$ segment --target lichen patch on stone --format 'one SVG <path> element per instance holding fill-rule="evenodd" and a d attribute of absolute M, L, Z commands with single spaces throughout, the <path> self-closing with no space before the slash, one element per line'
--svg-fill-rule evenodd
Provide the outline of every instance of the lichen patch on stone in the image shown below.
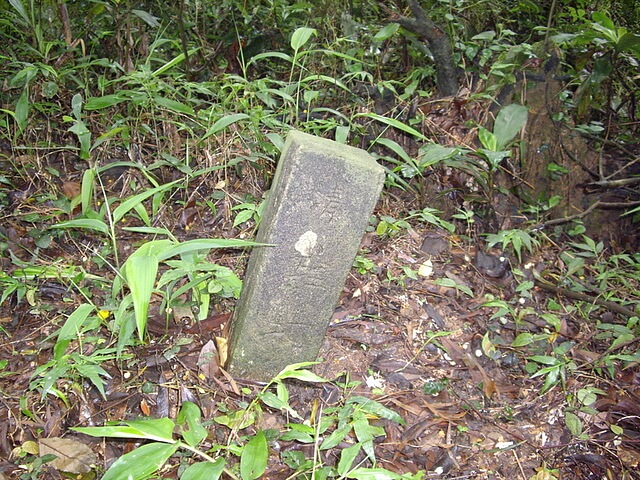
<path fill-rule="evenodd" d="M 297 241 L 294 246 L 295 250 L 299 252 L 303 257 L 309 257 L 317 243 L 317 234 L 310 230 L 301 235 Z"/>

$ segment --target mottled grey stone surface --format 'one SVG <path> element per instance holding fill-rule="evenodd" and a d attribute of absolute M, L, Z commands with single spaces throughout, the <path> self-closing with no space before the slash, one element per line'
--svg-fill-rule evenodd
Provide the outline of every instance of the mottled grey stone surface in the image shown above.
<path fill-rule="evenodd" d="M 377 201 L 385 178 L 384 170 L 363 150 L 292 130 L 288 136 L 266 205 L 256 241 L 276 246 L 256 247 L 252 250 L 244 281 L 244 287 L 231 326 L 228 368 L 233 376 L 267 382 L 289 364 L 315 360 L 372 212 Z"/>

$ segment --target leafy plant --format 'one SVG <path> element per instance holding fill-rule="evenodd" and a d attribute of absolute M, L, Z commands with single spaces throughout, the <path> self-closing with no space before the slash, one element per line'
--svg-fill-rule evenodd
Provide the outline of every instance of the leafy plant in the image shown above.
<path fill-rule="evenodd" d="M 388 216 L 381 216 L 375 230 L 377 235 L 384 236 L 391 236 L 399 233 L 402 229 L 406 229 L 410 228 L 410 224 L 405 220 L 398 220 L 392 217 Z"/>
<path fill-rule="evenodd" d="M 233 223 L 233 227 L 236 227 L 250 220 L 254 221 L 256 228 L 259 224 L 264 210 L 265 202 L 263 201 L 257 203 L 253 203 L 247 202 L 236 205 L 231 209 L 234 211 L 238 211 Z"/>
<path fill-rule="evenodd" d="M 425 209 L 410 212 L 410 214 L 407 218 L 407 220 L 412 219 L 417 219 L 421 221 L 435 226 L 446 230 L 451 233 L 455 232 L 455 227 L 452 223 L 442 219 L 438 214 L 443 213 L 433 208 L 426 207 Z"/>
<path fill-rule="evenodd" d="M 578 368 L 575 362 L 565 356 L 570 349 L 574 346 L 574 342 L 563 342 L 554 349 L 552 355 L 535 355 L 528 357 L 529 362 L 525 368 L 528 373 L 532 374 L 530 378 L 544 377 L 544 383 L 540 393 L 542 394 L 559 384 L 565 389 L 566 383 L 566 379 Z"/>
<path fill-rule="evenodd" d="M 72 430 L 96 437 L 139 439 L 149 442 L 116 460 L 102 478 L 106 480 L 122 478 L 126 475 L 137 480 L 149 478 L 158 470 L 180 449 L 186 450 L 203 460 L 188 466 L 181 475 L 181 480 L 206 479 L 217 480 L 223 473 L 231 478 L 253 480 L 261 477 L 266 471 L 269 453 L 267 438 L 268 432 L 259 430 L 240 443 L 226 446 L 214 445 L 204 452 L 203 443 L 209 434 L 203 423 L 200 410 L 194 403 L 184 402 L 175 421 L 168 418 L 131 420 L 101 427 L 77 427 Z M 283 452 L 283 461 L 299 473 L 314 471 L 322 478 L 332 477 L 362 479 L 378 478 L 393 479 L 420 479 L 422 474 L 400 475 L 381 468 L 368 468 L 354 463 L 361 450 L 375 466 L 374 439 L 385 435 L 384 429 L 370 424 L 370 418 L 382 418 L 404 425 L 404 420 L 396 413 L 376 401 L 360 396 L 352 396 L 342 406 L 329 408 L 320 413 L 313 410 L 312 415 L 319 413 L 315 426 L 308 422 L 287 424 L 286 431 L 278 434 L 280 439 L 305 444 L 318 443 L 318 453 L 334 449 L 350 437 L 355 438 L 355 443 L 343 449 L 337 467 L 322 466 L 318 457 L 308 459 L 293 452 Z M 214 421 L 235 431 L 246 429 L 257 422 L 261 404 L 295 419 L 304 420 L 289 404 L 289 393 L 284 380 L 291 379 L 304 382 L 326 382 L 322 378 L 305 369 L 312 363 L 301 363 L 287 367 L 263 388 L 246 408 L 217 417 Z M 233 466 L 222 456 L 225 452 L 239 457 L 239 465 Z"/>
<path fill-rule="evenodd" d="M 175 256 L 185 257 L 199 251 L 220 248 L 243 248 L 259 245 L 254 242 L 230 239 L 199 239 L 181 242 L 169 239 L 148 241 L 130 255 L 120 270 L 120 274 L 113 283 L 113 300 L 117 299 L 124 286 L 128 287 L 129 293 L 125 297 L 122 304 L 126 305 L 133 304 L 135 326 L 140 342 L 144 339 L 146 328 L 148 308 L 156 286 L 156 278 L 160 263 L 165 262 Z M 131 324 L 128 308 L 120 308 L 115 313 L 115 321 L 120 333 L 119 340 L 120 345 L 128 340 L 128 335 L 124 332 L 129 332 Z M 202 271 L 201 266 L 192 270 L 184 268 L 184 263 L 173 265 L 179 267 L 178 271 L 192 277 L 198 269 Z M 194 288 L 201 282 L 197 281 L 188 288 Z M 206 315 L 206 311 L 202 311 L 202 315 Z"/>
<path fill-rule="evenodd" d="M 371 272 L 375 272 L 376 266 L 374 262 L 370 259 L 362 255 L 357 255 L 354 261 L 354 267 L 358 273 L 364 275 Z"/>
<path fill-rule="evenodd" d="M 495 173 L 504 159 L 510 157 L 512 153 L 510 149 L 507 148 L 514 138 L 522 129 L 526 124 L 528 116 L 528 111 L 527 107 L 515 104 L 505 106 L 501 109 L 496 118 L 492 132 L 481 126 L 478 127 L 478 138 L 483 147 L 478 149 L 474 152 L 488 163 L 488 186 L 490 193 L 493 189 L 493 178 Z"/>
<path fill-rule="evenodd" d="M 488 244 L 488 248 L 500 244 L 502 249 L 505 250 L 510 246 L 512 246 L 520 263 L 522 260 L 522 252 L 523 246 L 529 253 L 533 253 L 535 247 L 539 247 L 539 241 L 530 235 L 526 230 L 516 229 L 506 230 L 501 231 L 496 234 L 487 234 L 486 237 Z"/>

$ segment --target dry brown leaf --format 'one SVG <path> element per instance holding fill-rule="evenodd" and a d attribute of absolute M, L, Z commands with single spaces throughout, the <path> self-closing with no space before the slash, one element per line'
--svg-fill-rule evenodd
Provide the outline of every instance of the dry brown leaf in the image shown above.
<path fill-rule="evenodd" d="M 77 197 L 81 192 L 81 186 L 79 182 L 72 181 L 68 181 L 63 183 L 61 188 L 62 192 L 67 198 L 71 199 Z"/>
<path fill-rule="evenodd" d="M 201 374 L 207 379 L 212 379 L 215 375 L 219 373 L 218 354 L 215 344 L 212 340 L 209 340 L 202 348 L 199 354 L 198 361 L 197 363 Z"/>
<path fill-rule="evenodd" d="M 72 439 L 57 437 L 43 438 L 39 440 L 39 449 L 40 455 L 52 454 L 58 457 L 49 464 L 58 471 L 76 474 L 86 473 L 92 470 L 92 466 L 97 463 L 97 457 L 89 447 L 83 443 Z"/>
<path fill-rule="evenodd" d="M 224 365 L 227 363 L 228 355 L 228 342 L 227 338 L 221 337 L 215 337 L 215 341 L 218 353 L 219 364 Z"/>

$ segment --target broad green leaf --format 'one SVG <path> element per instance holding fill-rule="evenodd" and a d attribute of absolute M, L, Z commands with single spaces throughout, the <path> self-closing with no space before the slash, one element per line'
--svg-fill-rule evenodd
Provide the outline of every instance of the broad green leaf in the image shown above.
<path fill-rule="evenodd" d="M 280 52 L 264 52 L 254 56 L 247 62 L 247 66 L 251 65 L 259 60 L 266 58 L 278 58 L 284 60 L 288 62 L 292 62 L 293 60 L 291 56 L 287 54 Z"/>
<path fill-rule="evenodd" d="M 305 27 L 299 27 L 293 34 L 291 40 L 291 46 L 296 52 L 309 41 L 310 38 L 317 33 L 316 29 Z"/>
<path fill-rule="evenodd" d="M 192 464 L 184 471 L 180 477 L 180 480 L 217 480 L 221 475 L 224 470 L 225 462 L 223 458 L 220 458 L 213 463 L 209 462 L 203 462 Z"/>
<path fill-rule="evenodd" d="M 124 425 L 97 427 L 77 427 L 71 429 L 73 430 L 93 437 L 126 438 L 152 440 L 167 443 L 174 443 L 173 432 L 175 425 L 171 419 L 164 418 L 152 419 L 135 420 L 129 421 Z"/>
<path fill-rule="evenodd" d="M 81 159 L 86 160 L 90 159 L 91 141 L 91 133 L 88 129 L 84 122 L 79 120 L 75 120 L 73 125 L 67 129 L 68 131 L 74 133 L 78 138 L 80 145 L 80 153 L 79 155 Z"/>
<path fill-rule="evenodd" d="M 135 312 L 131 311 L 132 298 L 130 293 L 123 297 L 117 309 L 113 312 L 114 318 L 114 323 L 111 329 L 113 333 L 117 335 L 117 354 L 120 356 L 126 347 L 134 337 L 135 327 Z M 114 289 L 114 291 L 119 293 L 120 287 Z M 119 283 L 114 281 L 114 288 L 116 283 Z"/>
<path fill-rule="evenodd" d="M 174 100 L 163 97 L 157 96 L 153 97 L 155 103 L 159 106 L 167 109 L 177 113 L 182 113 L 188 115 L 195 115 L 194 109 L 189 106 Z"/>
<path fill-rule="evenodd" d="M 277 410 L 285 410 L 289 408 L 288 403 L 284 401 L 279 398 L 271 392 L 267 391 L 259 395 L 260 400 L 265 404 L 270 407 Z"/>
<path fill-rule="evenodd" d="M 351 478 L 359 480 L 397 480 L 402 478 L 402 476 L 382 468 L 357 468 L 346 474 L 345 475 L 346 478 Z"/>
<path fill-rule="evenodd" d="M 430 140 L 420 132 L 396 119 L 392 118 L 385 117 L 374 113 L 363 113 L 356 116 L 362 116 L 370 118 L 385 124 L 391 127 L 396 128 L 406 133 L 414 136 L 420 139 L 426 141 Z"/>
<path fill-rule="evenodd" d="M 268 458 L 268 448 L 266 438 L 264 432 L 260 431 L 245 445 L 242 451 L 240 462 L 240 472 L 242 480 L 254 480 L 262 476 L 266 469 Z"/>
<path fill-rule="evenodd" d="M 289 393 L 288 389 L 285 384 L 281 382 L 277 382 L 276 384 L 276 388 L 277 398 L 283 402 L 287 403 L 288 405 L 289 399 Z"/>
<path fill-rule="evenodd" d="M 471 289 L 465 285 L 457 283 L 457 282 L 450 278 L 440 278 L 433 281 L 437 285 L 455 289 L 462 292 L 471 297 L 473 297 L 473 293 Z"/>
<path fill-rule="evenodd" d="M 561 321 L 556 314 L 548 314 L 544 313 L 546 314 L 542 314 L 539 316 L 549 324 L 554 327 L 555 330 L 559 332 L 561 329 L 562 325 Z"/>
<path fill-rule="evenodd" d="M 350 471 L 354 461 L 360 450 L 360 444 L 355 444 L 350 446 L 343 449 L 340 454 L 340 459 L 338 464 L 337 469 L 338 474 L 343 476 Z"/>
<path fill-rule="evenodd" d="M 320 450 L 327 450 L 333 448 L 342 442 L 351 431 L 352 427 L 350 424 L 346 424 L 334 430 L 328 437 L 326 437 L 320 446 Z"/>
<path fill-rule="evenodd" d="M 146 255 L 134 255 L 129 256 L 123 267 L 123 275 L 126 280 L 132 296 L 135 314 L 137 331 L 139 340 L 143 341 L 146 329 L 149 304 L 156 280 L 159 262 L 157 256 L 152 254 Z"/>
<path fill-rule="evenodd" d="M 143 222 L 147 227 L 150 227 L 151 223 L 148 213 L 147 213 L 146 209 L 142 203 L 136 203 L 138 204 L 134 204 L 133 208 Z"/>
<path fill-rule="evenodd" d="M 625 333 L 627 334 L 622 334 L 617 337 L 611 344 L 609 348 L 610 351 L 616 349 L 620 346 L 629 342 L 633 342 L 636 337 L 637 336 L 631 333 Z"/>
<path fill-rule="evenodd" d="M 158 419 L 148 419 L 132 420 L 125 422 L 129 426 L 136 429 L 140 432 L 145 435 L 145 438 L 155 440 L 166 442 L 173 442 L 173 431 L 175 427 L 175 423 L 169 418 L 160 418 Z"/>
<path fill-rule="evenodd" d="M 117 459 L 104 475 L 101 480 L 146 480 L 165 464 L 166 461 L 175 453 L 178 448 L 179 444 L 153 443 L 141 446 Z"/>
<path fill-rule="evenodd" d="M 504 150 L 507 146 L 526 124 L 528 117 L 528 109 L 524 106 L 516 104 L 512 104 L 502 108 L 498 114 L 494 124 L 493 132 L 496 138 L 497 142 L 496 148 L 492 150 L 499 151 Z"/>
<path fill-rule="evenodd" d="M 308 370 L 297 370 L 286 372 L 282 375 L 278 375 L 278 378 L 283 379 L 288 378 L 295 379 L 306 382 L 315 383 L 323 383 L 328 381 L 323 378 Z"/>
<path fill-rule="evenodd" d="M 210 136 L 215 134 L 223 130 L 230 125 L 242 120 L 250 118 L 248 114 L 242 113 L 238 113 L 225 116 L 219 119 L 209 128 L 205 134 L 200 140 L 203 141 Z"/>
<path fill-rule="evenodd" d="M 241 211 L 236 215 L 236 216 L 233 223 L 233 228 L 234 228 L 251 219 L 256 211 L 250 209 L 246 209 Z"/>
<path fill-rule="evenodd" d="M 185 60 L 185 53 L 181 53 L 175 57 L 170 61 L 160 67 L 153 72 L 152 72 L 151 76 L 156 77 L 162 74 L 166 71 L 181 63 Z M 199 47 L 191 50 L 187 52 L 189 56 L 191 56 L 196 53 L 199 49 Z"/>
<path fill-rule="evenodd" d="M 241 240 L 231 239 L 195 239 L 176 244 L 158 253 L 159 260 L 162 261 L 177 255 L 181 255 L 194 252 L 200 250 L 204 250 L 222 248 L 244 248 L 254 246 L 263 246 L 264 244 Z"/>
<path fill-rule="evenodd" d="M 401 425 L 405 425 L 404 419 L 396 412 L 376 401 L 362 396 L 353 396 L 348 399 L 346 403 L 358 404 L 360 409 L 366 413 L 390 420 Z"/>
<path fill-rule="evenodd" d="M 105 379 L 112 378 L 103 368 L 96 364 L 88 364 L 76 363 L 75 368 L 79 375 L 90 380 L 105 400 L 107 399 L 105 389 L 104 390 Z"/>
<path fill-rule="evenodd" d="M 604 13 L 600 10 L 595 10 L 592 15 L 592 19 L 603 27 L 609 30 L 615 30 L 615 25 L 611 18 Z"/>
<path fill-rule="evenodd" d="M 241 430 L 250 426 L 255 422 L 255 418 L 256 416 L 254 411 L 238 410 L 228 414 L 220 416 L 214 418 L 214 421 L 219 424 L 223 425 L 231 429 Z"/>
<path fill-rule="evenodd" d="M 527 332 L 520 333 L 513 341 L 511 345 L 511 346 L 515 348 L 528 345 L 533 342 L 534 339 L 532 334 Z"/>
<path fill-rule="evenodd" d="M 156 27 L 160 26 L 158 18 L 145 11 L 136 9 L 132 9 L 130 12 L 137 16 L 151 27 L 155 28 Z"/>
<path fill-rule="evenodd" d="M 274 377 L 274 381 L 277 381 L 288 378 L 300 378 L 296 376 L 296 372 L 305 372 L 312 373 L 305 369 L 308 367 L 318 364 L 318 362 L 312 361 L 310 362 L 302 362 L 291 364 L 285 367 L 279 374 Z M 316 378 L 316 380 L 307 380 L 310 381 L 318 382 L 320 381 L 325 382 L 325 380 L 313 374 L 308 378 Z"/>
<path fill-rule="evenodd" d="M 613 424 L 609 426 L 611 430 L 614 434 L 619 436 L 623 434 L 624 433 L 624 429 L 621 427 L 617 425 L 613 425 Z"/>
<path fill-rule="evenodd" d="M 478 149 L 478 153 L 485 157 L 489 162 L 491 171 L 496 170 L 501 162 L 506 158 L 511 157 L 511 151 L 508 150 L 494 151 L 486 149 Z"/>
<path fill-rule="evenodd" d="M 579 389 L 576 395 L 579 401 L 585 406 L 589 406 L 593 404 L 597 399 L 597 394 L 606 395 L 606 392 L 596 388 L 591 387 L 587 388 Z"/>
<path fill-rule="evenodd" d="M 448 159 L 460 153 L 460 149 L 453 147 L 447 147 L 437 144 L 430 144 L 420 150 L 421 156 L 419 160 L 419 165 L 422 170 L 441 161 Z"/>
<path fill-rule="evenodd" d="M 497 137 L 492 133 L 481 125 L 478 129 L 478 137 L 480 141 L 484 148 L 490 151 L 497 151 Z"/>
<path fill-rule="evenodd" d="M 72 98 L 71 104 L 72 108 L 72 113 L 76 121 L 81 121 L 82 114 L 83 98 L 80 93 L 76 93 Z"/>
<path fill-rule="evenodd" d="M 632 49 L 640 44 L 640 35 L 629 33 L 625 33 L 618 41 L 616 45 L 616 49 L 619 53 L 628 49 Z"/>
<path fill-rule="evenodd" d="M 109 235 L 109 228 L 107 224 L 100 220 L 96 219 L 75 219 L 66 222 L 62 222 L 51 226 L 50 228 L 58 228 L 62 229 L 71 228 L 76 228 L 93 230 Z"/>
<path fill-rule="evenodd" d="M 110 107 L 118 104 L 127 100 L 128 100 L 128 97 L 121 94 L 112 94 L 99 97 L 89 97 L 86 102 L 84 109 L 87 111 L 97 110 Z"/>
<path fill-rule="evenodd" d="M 535 356 L 528 357 L 528 359 L 537 363 L 543 364 L 546 365 L 555 366 L 559 364 L 561 362 L 555 357 L 539 355 L 533 355 Z"/>
<path fill-rule="evenodd" d="M 65 364 L 58 367 L 53 368 L 46 373 L 43 378 L 42 391 L 42 397 L 44 398 L 47 394 L 51 393 L 55 395 L 57 390 L 54 386 L 58 379 L 65 378 L 67 373 L 71 367 Z"/>
<path fill-rule="evenodd" d="M 373 443 L 374 438 L 377 437 L 384 436 L 385 432 L 382 427 L 371 425 L 362 411 L 353 416 L 358 417 L 353 420 L 353 426 L 354 432 L 358 441 L 361 445 L 368 458 L 375 463 L 375 453 Z"/>
<path fill-rule="evenodd" d="M 28 89 L 25 87 L 23 91 L 16 104 L 14 117 L 20 132 L 23 132 L 26 127 L 29 113 L 29 102 Z"/>
<path fill-rule="evenodd" d="M 164 191 L 183 181 L 181 178 L 172 182 L 149 189 L 139 194 L 129 198 L 120 204 L 112 213 L 114 224 L 117 223 L 138 204 L 157 193 Z"/>
<path fill-rule="evenodd" d="M 496 32 L 491 30 L 489 30 L 473 36 L 470 40 L 481 40 L 492 41 L 496 36 Z"/>
<path fill-rule="evenodd" d="M 31 21 L 24 6 L 24 5 L 21 0 L 9 0 L 9 2 L 13 7 L 22 19 L 26 24 L 31 24 Z"/>
<path fill-rule="evenodd" d="M 91 150 L 95 150 L 99 146 L 111 139 L 122 132 L 128 133 L 130 127 L 124 126 L 117 126 L 119 127 L 114 127 L 99 136 L 91 147 Z"/>
<path fill-rule="evenodd" d="M 561 343 L 553 349 L 553 353 L 559 356 L 563 356 L 569 352 L 575 345 L 575 342 L 571 341 L 567 341 Z"/>
<path fill-rule="evenodd" d="M 373 39 L 377 42 L 383 42 L 388 39 L 395 34 L 398 30 L 400 26 L 398 23 L 390 23 L 384 27 L 375 34 Z"/>
<path fill-rule="evenodd" d="M 91 304 L 80 304 L 76 309 L 68 318 L 60 330 L 58 335 L 57 342 L 76 339 L 78 335 L 82 330 L 82 326 L 90 314 L 96 310 Z"/>
<path fill-rule="evenodd" d="M 565 423 L 569 431 L 572 435 L 577 437 L 582 434 L 583 430 L 583 424 L 581 420 L 578 416 L 571 412 L 565 412 L 564 415 Z"/>
<path fill-rule="evenodd" d="M 384 146 L 390 149 L 394 153 L 401 159 L 405 162 L 410 164 L 415 165 L 415 162 L 399 144 L 393 140 L 386 138 L 380 138 L 376 140 L 376 143 Z M 417 169 L 417 166 L 413 167 Z"/>
<path fill-rule="evenodd" d="M 177 423 L 180 425 L 186 423 L 189 429 L 182 431 L 182 436 L 189 446 L 195 447 L 207 437 L 207 430 L 202 426 L 201 419 L 201 413 L 200 409 L 196 404 L 187 401 L 183 403 L 177 418 Z"/>
<path fill-rule="evenodd" d="M 271 392 L 267 391 L 259 395 L 260 400 L 266 405 L 277 410 L 281 410 L 286 412 L 290 416 L 299 419 L 303 419 L 284 399 L 280 398 Z"/>
<path fill-rule="evenodd" d="M 70 338 L 65 340 L 58 340 L 54 346 L 54 357 L 53 357 L 56 362 L 59 361 L 65 356 L 66 350 L 70 342 Z"/>
<path fill-rule="evenodd" d="M 333 77 L 325 75 L 319 74 L 314 74 L 303 78 L 298 82 L 301 84 L 307 84 L 313 82 L 317 82 L 320 80 L 324 81 L 328 83 L 332 86 L 336 86 L 346 91 L 351 91 L 349 87 L 339 80 Z M 339 118 L 345 120 L 345 123 L 350 123 L 349 118 L 342 113 L 337 110 L 329 108 L 323 107 L 319 107 L 313 111 L 322 112 L 328 112 L 336 116 L 337 120 Z"/>
<path fill-rule="evenodd" d="M 345 126 L 337 125 L 335 131 L 335 141 L 338 143 L 342 144 L 346 144 L 347 142 L 350 131 L 350 127 L 349 126 Z"/>
<path fill-rule="evenodd" d="M 89 210 L 93 196 L 94 181 L 96 174 L 96 170 L 93 168 L 88 168 L 83 174 L 81 186 L 81 203 L 82 213 L 86 214 Z"/>
<path fill-rule="evenodd" d="M 282 434 L 280 438 L 284 441 L 294 441 L 302 443 L 306 443 L 309 444 L 314 442 L 314 436 L 310 433 L 303 432 L 294 430 L 289 431 Z"/>

